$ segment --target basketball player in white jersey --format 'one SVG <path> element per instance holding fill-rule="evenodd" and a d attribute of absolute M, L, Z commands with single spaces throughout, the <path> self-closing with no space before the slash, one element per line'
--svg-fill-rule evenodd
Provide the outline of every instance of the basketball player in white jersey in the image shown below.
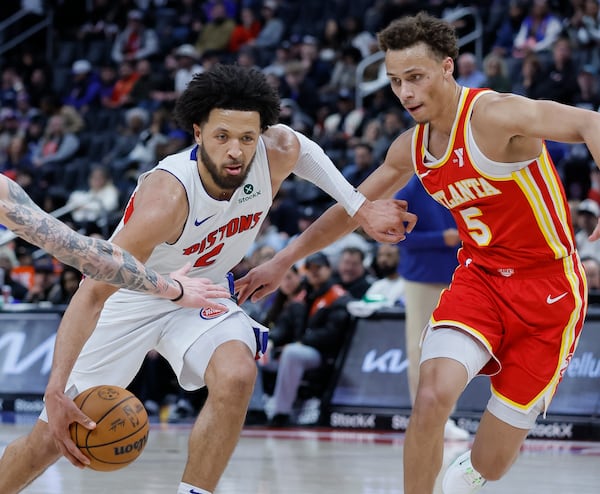
<path fill-rule="evenodd" d="M 212 306 L 216 308 L 221 305 L 209 299 L 223 297 L 223 287 L 214 284 L 207 279 L 190 278 L 185 275 L 187 268 L 174 269 L 170 277 L 163 276 L 145 266 L 123 249 L 102 239 L 95 239 L 81 235 L 38 207 L 19 185 L 4 175 L 0 174 L 0 224 L 9 229 L 25 240 L 43 249 L 64 263 L 76 268 L 87 276 L 122 288 L 126 288 L 168 299 L 175 299 L 178 305 L 188 307 Z"/>
<path fill-rule="evenodd" d="M 195 76 L 176 104 L 175 115 L 182 127 L 192 132 L 196 146 L 162 160 L 155 169 L 141 177 L 112 240 L 162 274 L 191 261 L 190 275 L 225 283 L 227 273 L 242 259 L 254 240 L 282 181 L 292 172 L 317 184 L 346 209 L 348 225 L 358 223 L 378 241 L 398 242 L 417 220 L 407 211 L 405 201 L 382 200 L 371 202 L 347 183 L 319 146 L 286 126 L 276 125 L 279 115 L 279 97 L 261 72 L 230 66 L 219 66 Z M 9 445 L 0 461 L 0 493 L 17 493 L 63 454 L 76 466 L 84 466 L 89 462 L 69 438 L 68 427 L 75 406 L 70 396 L 97 383 L 127 386 L 137 372 L 148 350 L 156 349 L 170 362 L 185 390 L 208 386 L 208 398 L 190 434 L 187 463 L 177 493 L 206 494 L 214 491 L 238 440 L 256 377 L 255 358 L 261 355 L 261 344 L 266 343 L 266 333 L 230 299 L 218 299 L 224 306 L 222 310 L 177 308 L 172 303 L 125 290 L 117 291 L 108 285 L 86 280 L 75 295 L 63 318 L 57 336 L 55 358 L 45 396 L 46 408 L 28 436 Z"/>

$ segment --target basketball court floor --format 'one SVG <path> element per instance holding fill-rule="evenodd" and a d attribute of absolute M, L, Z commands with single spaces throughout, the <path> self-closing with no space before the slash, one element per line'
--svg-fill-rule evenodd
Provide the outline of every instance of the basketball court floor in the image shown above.
<path fill-rule="evenodd" d="M 402 494 L 402 450 L 404 437 L 402 433 L 380 432 L 362 432 L 307 428 L 275 429 L 247 427 L 215 494 L 319 494 L 323 493 L 358 494 Z M 63 458 L 25 490 L 25 494 L 104 494 L 109 493 L 146 494 L 175 494 L 185 460 L 189 425 L 154 424 L 151 429 L 148 444 L 141 456 L 131 465 L 112 474 L 74 468 Z M 556 494 L 597 494 L 600 490 L 600 443 L 588 442 L 548 441 L 535 439 L 527 441 L 517 462 L 503 480 L 486 485 L 481 494 L 526 494 L 533 493 Z M 23 423 L 0 423 L 0 452 L 13 439 L 27 432 L 31 426 L 31 418 Z M 446 442 L 445 463 L 449 462 L 469 447 L 469 441 Z"/>

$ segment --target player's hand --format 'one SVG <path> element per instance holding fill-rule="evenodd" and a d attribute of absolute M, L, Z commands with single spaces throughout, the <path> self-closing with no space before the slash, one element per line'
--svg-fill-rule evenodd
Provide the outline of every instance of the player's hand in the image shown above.
<path fill-rule="evenodd" d="M 62 392 L 57 392 L 47 391 L 45 398 L 45 404 L 48 417 L 48 427 L 53 438 L 62 455 L 66 457 L 73 465 L 79 468 L 83 468 L 91 462 L 77 447 L 70 437 L 69 425 L 76 422 L 87 429 L 93 430 L 97 425 L 79 409 L 72 399 L 67 396 Z"/>
<path fill-rule="evenodd" d="M 170 277 L 177 280 L 182 284 L 184 292 L 184 296 L 175 303 L 183 307 L 196 308 L 210 308 L 216 310 L 227 310 L 226 306 L 212 299 L 222 298 L 229 299 L 231 294 L 228 289 L 220 285 L 215 284 L 209 278 L 191 278 L 186 275 L 191 268 L 191 264 L 188 263 L 180 269 L 170 273 Z"/>
<path fill-rule="evenodd" d="M 405 234 L 411 232 L 415 225 L 417 220 L 417 216 L 408 212 L 408 205 L 406 201 L 393 199 L 384 199 L 373 201 L 365 201 L 356 213 L 355 217 L 359 222 L 366 233 L 376 241 L 386 243 L 396 243 L 405 239 Z"/>
<path fill-rule="evenodd" d="M 253 303 L 261 299 L 278 288 L 285 273 L 290 266 L 280 261 L 275 257 L 263 263 L 252 269 L 244 276 L 235 282 L 235 288 L 237 295 L 239 305 L 245 302 L 249 297 Z"/>

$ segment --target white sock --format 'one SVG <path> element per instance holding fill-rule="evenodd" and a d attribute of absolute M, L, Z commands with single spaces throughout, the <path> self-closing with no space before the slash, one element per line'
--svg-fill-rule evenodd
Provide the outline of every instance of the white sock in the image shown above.
<path fill-rule="evenodd" d="M 184 483 L 186 482 L 181 482 L 178 489 L 177 494 L 212 494 L 212 493 L 208 491 L 194 486 L 190 484 Z"/>

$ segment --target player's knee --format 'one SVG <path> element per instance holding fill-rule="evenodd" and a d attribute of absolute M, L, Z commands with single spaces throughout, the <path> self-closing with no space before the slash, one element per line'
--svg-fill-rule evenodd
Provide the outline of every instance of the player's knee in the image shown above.
<path fill-rule="evenodd" d="M 215 372 L 219 390 L 231 396 L 251 396 L 256 378 L 257 370 L 255 362 L 249 355 L 247 358 L 239 358 L 233 359 L 225 365 L 221 366 Z"/>
<path fill-rule="evenodd" d="M 417 392 L 413 409 L 413 415 L 417 415 L 423 417 L 437 418 L 441 417 L 445 419 L 452 409 L 454 405 L 452 395 L 443 389 L 433 383 L 424 385 L 421 383 Z"/>

